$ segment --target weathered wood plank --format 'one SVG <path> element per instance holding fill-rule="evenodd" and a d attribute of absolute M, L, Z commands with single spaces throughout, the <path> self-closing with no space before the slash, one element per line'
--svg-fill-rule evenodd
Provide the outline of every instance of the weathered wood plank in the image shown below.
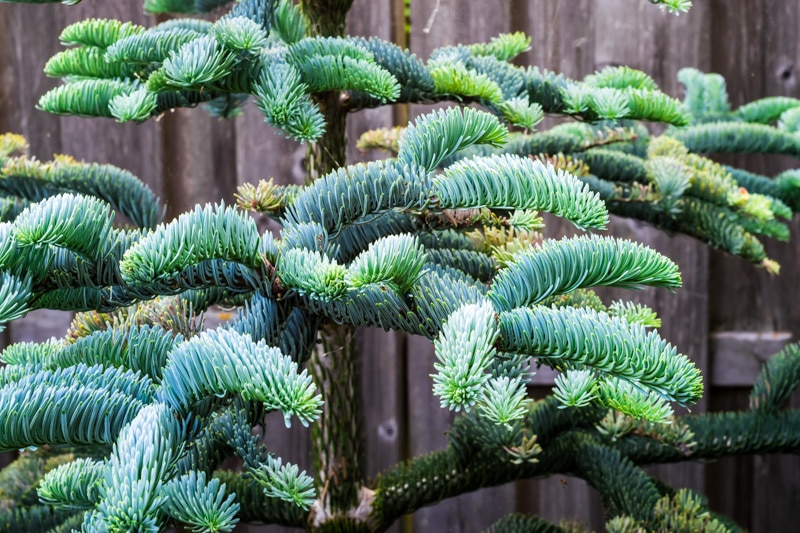
<path fill-rule="evenodd" d="M 276 130 L 264 122 L 264 117 L 251 101 L 245 106 L 243 114 L 235 119 L 236 135 L 235 149 L 238 185 L 247 182 L 256 184 L 259 180 L 274 178 L 277 184 L 302 184 L 305 178 L 304 161 L 306 146 L 280 135 Z"/>
<path fill-rule="evenodd" d="M 407 342 L 408 364 L 407 390 L 409 427 L 409 455 L 412 457 L 445 447 L 448 443 L 445 433 L 454 418 L 453 413 L 439 407 L 432 394 L 432 382 L 429 375 L 434 373 L 433 365 L 435 360 L 431 343 L 423 337 L 411 336 Z M 416 512 L 413 517 L 414 531 L 428 531 L 445 530 L 449 524 L 455 523 L 458 519 L 457 506 L 454 501 L 446 501 Z"/>
<path fill-rule="evenodd" d="M 596 0 L 567 1 L 536 0 L 514 2 L 512 8 L 512 30 L 526 32 L 531 38 L 531 50 L 521 55 L 515 62 L 520 65 L 532 65 L 562 73 L 567 77 L 579 79 L 595 70 L 595 28 L 592 21 L 598 8 Z M 517 511 L 537 515 L 556 523 L 563 518 L 571 518 L 587 524 L 596 529 L 601 528 L 603 523 L 596 492 L 583 481 L 565 476 L 554 476 L 547 479 L 518 482 Z M 558 373 L 543 366 L 531 380 L 537 394 L 551 394 L 550 388 L 540 390 L 538 386 L 552 387 L 554 378 Z M 547 217 L 547 235 L 555 237 L 575 232 L 574 226 L 555 217 Z M 554 119 L 546 118 L 540 127 L 543 131 L 555 123 Z"/>
<path fill-rule="evenodd" d="M 405 385 L 406 358 L 405 347 L 406 336 L 396 332 L 387 332 L 374 328 L 367 328 L 359 332 L 359 385 L 361 393 L 362 431 L 364 450 L 364 474 L 369 484 L 379 472 L 405 459 L 405 438 L 408 434 L 406 408 Z M 394 4 L 392 0 L 373 1 L 355 0 L 348 21 L 348 34 L 368 37 L 375 36 L 391 41 L 393 36 Z M 364 131 L 380 127 L 391 127 L 394 123 L 394 114 L 390 106 L 365 110 L 349 115 L 347 129 L 347 163 L 386 158 L 387 154 L 375 151 L 359 152 L 354 143 Z M 399 533 L 402 525 L 398 522 L 387 531 Z"/>
<path fill-rule="evenodd" d="M 720 0 L 713 0 L 710 4 L 714 14 L 711 37 L 718 46 L 713 47 L 711 69 L 727 78 L 727 89 L 733 108 L 761 97 L 780 95 L 800 97 L 797 67 L 800 56 L 800 17 L 794 4 L 775 0 L 749 0 L 733 4 Z M 711 329 L 720 331 L 791 332 L 797 341 L 800 312 L 796 303 L 800 249 L 796 244 L 800 223 L 795 216 L 791 243 L 766 242 L 766 253 L 784 267 L 780 276 L 773 276 L 719 253 L 711 254 L 711 269 L 714 274 L 710 285 Z M 799 464 L 796 457 L 781 456 L 743 458 L 729 461 L 717 469 L 719 476 L 709 483 L 709 499 L 720 504 L 720 510 L 731 513 L 740 524 L 754 533 L 791 530 L 800 518 L 800 506 L 797 501 Z M 774 175 L 785 169 L 799 166 L 798 159 L 772 156 L 748 155 L 722 158 L 726 162 L 766 175 Z M 747 390 L 739 390 L 737 404 L 747 405 Z M 713 390 L 713 397 L 733 394 L 725 390 Z M 736 495 L 723 492 L 730 486 L 739 487 Z"/>
<path fill-rule="evenodd" d="M 372 480 L 382 471 L 402 461 L 404 457 L 403 437 L 405 432 L 405 396 L 404 392 L 405 344 L 403 336 L 375 328 L 366 328 L 359 332 L 358 343 L 359 354 L 361 358 L 360 369 L 361 402 L 364 410 L 363 415 L 362 431 L 365 441 L 365 453 L 364 470 L 367 480 Z"/>
<path fill-rule="evenodd" d="M 711 68 L 726 77 L 728 94 L 733 108 L 761 97 L 782 95 L 800 98 L 800 88 L 797 83 L 797 63 L 800 58 L 798 15 L 791 5 L 773 0 L 749 0 L 735 5 L 722 1 L 711 2 L 714 15 L 711 38 L 724 44 L 713 49 Z M 786 267 L 780 276 L 774 276 L 717 252 L 712 255 L 713 282 L 710 287 L 710 296 L 713 303 L 710 318 L 712 328 L 725 331 L 797 331 L 800 310 L 794 301 L 797 272 L 794 268 L 800 258 L 800 248 L 792 243 L 765 242 L 766 253 Z M 800 166 L 800 161 L 792 158 L 753 154 L 733 157 L 724 157 L 724 161 L 770 176 L 789 168 Z M 792 239 L 796 239 L 800 225 L 796 219 L 792 226 Z M 741 24 L 741 13 L 747 13 L 747 24 Z"/>
<path fill-rule="evenodd" d="M 753 532 L 762 532 L 785 531 L 794 527 L 800 515 L 800 492 L 798 488 L 798 479 L 800 479 L 800 459 L 795 455 L 754 455 L 752 459 L 753 465 L 752 503 L 753 513 L 753 520 L 749 530 Z M 789 407 L 795 409 L 800 408 L 800 394 L 796 390 L 790 399 Z"/>
<path fill-rule="evenodd" d="M 162 120 L 162 148 L 163 198 L 167 204 L 167 220 L 191 209 L 196 205 L 225 200 L 229 205 L 232 201 L 236 183 L 235 138 L 234 124 L 230 121 L 223 121 L 212 117 L 200 109 L 179 109 L 165 115 Z"/>
<path fill-rule="evenodd" d="M 800 475 L 800 462 L 796 456 L 784 455 L 753 455 L 718 460 L 707 464 L 707 493 L 710 509 L 730 518 L 747 531 L 755 532 L 794 531 L 798 513 L 798 499 L 797 480 Z M 739 411 L 748 409 L 749 387 L 714 388 L 710 406 L 710 411 Z M 790 401 L 790 407 L 798 409 L 800 397 L 796 391 Z"/>
<path fill-rule="evenodd" d="M 411 4 L 411 28 L 410 45 L 412 50 L 426 60 L 433 48 L 446 45 L 467 44 L 487 41 L 498 34 L 507 31 L 510 23 L 510 3 L 504 0 L 492 0 L 471 3 L 452 0 L 420 0 Z"/>
<path fill-rule="evenodd" d="M 604 522 L 604 513 L 598 492 L 584 480 L 576 477 L 564 475 L 555 475 L 543 480 L 538 480 L 540 493 L 539 510 L 535 514 L 556 524 L 562 521 L 568 521 L 586 524 L 599 529 Z"/>
<path fill-rule="evenodd" d="M 45 62 L 59 49 L 58 32 L 52 29 L 63 27 L 65 6 L 41 5 L 19 5 L 3 4 L 0 8 L 0 82 L 0 129 L 25 135 L 31 146 L 30 155 L 47 161 L 55 153 L 61 151 L 61 123 L 57 117 L 35 110 L 35 105 L 42 94 L 58 84 L 57 80 L 46 78 L 42 72 Z M 46 28 L 50 31 L 36 31 L 32 28 Z"/>
<path fill-rule="evenodd" d="M 594 21 L 596 30 L 595 58 L 597 70 L 609 65 L 627 65 L 650 74 L 664 91 L 675 95 L 679 93 L 676 78 L 677 71 L 685 66 L 708 67 L 710 12 L 707 5 L 696 2 L 689 17 L 670 16 L 643 2 L 633 4 L 623 0 L 604 0 L 598 7 Z M 614 218 L 611 231 L 614 236 L 646 243 L 676 262 L 682 274 L 683 286 L 673 294 L 663 290 L 647 291 L 632 298 L 630 292 L 616 296 L 639 301 L 653 307 L 663 319 L 662 336 L 674 344 L 680 352 L 688 354 L 703 373 L 707 376 L 708 360 L 706 341 L 708 333 L 708 299 L 707 295 L 709 254 L 707 245 L 683 236 L 672 237 L 637 221 Z M 700 491 L 704 490 L 704 474 L 702 465 L 683 464 L 655 467 L 651 471 L 673 487 L 689 487 Z M 693 412 L 702 412 L 707 408 L 705 399 L 692 408 Z M 624 35 L 626 39 L 614 39 L 618 35 Z"/>
<path fill-rule="evenodd" d="M 790 341 L 793 335 L 789 332 L 750 332 L 734 331 L 711 333 L 709 347 L 712 362 L 711 385 L 733 387 L 740 386 L 752 386 L 764 363 L 773 355 L 785 347 Z"/>
<path fill-rule="evenodd" d="M 561 73 L 570 78 L 581 78 L 595 69 L 595 29 L 592 23 L 598 2 L 591 0 L 535 0 L 531 1 L 517 0 L 512 3 L 512 30 L 524 32 L 532 38 L 530 51 L 521 54 L 515 63 L 525 66 L 531 65 Z"/>
<path fill-rule="evenodd" d="M 752 531 L 752 509 L 753 501 L 752 488 L 753 482 L 751 457 L 737 457 L 723 459 L 709 463 L 706 468 L 707 486 L 707 495 L 710 509 L 732 519 L 746 530 Z M 744 410 L 748 409 L 747 394 L 747 389 L 736 388 L 715 389 L 709 403 L 709 411 L 725 411 Z"/>

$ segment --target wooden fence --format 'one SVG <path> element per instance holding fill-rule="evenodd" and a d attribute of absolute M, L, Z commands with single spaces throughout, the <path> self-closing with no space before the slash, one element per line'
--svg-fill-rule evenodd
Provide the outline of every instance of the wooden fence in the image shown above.
<path fill-rule="evenodd" d="M 649 72 L 667 93 L 682 97 L 675 73 L 687 65 L 726 76 L 732 105 L 769 95 L 799 96 L 797 67 L 800 57 L 800 13 L 792 0 L 698 0 L 689 14 L 671 17 L 642 0 L 412 0 L 410 36 L 404 33 L 403 0 L 355 0 L 348 29 L 352 34 L 375 35 L 400 42 L 424 58 L 438 45 L 484 41 L 502 32 L 522 30 L 533 37 L 532 49 L 519 60 L 579 78 L 605 66 L 623 64 Z M 63 152 L 87 161 L 116 164 L 137 174 L 167 201 L 170 217 L 200 202 L 231 198 L 237 184 L 272 177 L 284 182 L 301 181 L 304 148 L 273 133 L 253 107 L 234 121 L 213 120 L 200 110 L 180 110 L 141 125 L 47 115 L 34 109 L 38 97 L 57 83 L 40 72 L 46 60 L 59 49 L 58 34 L 65 25 L 89 17 L 110 17 L 150 25 L 157 20 L 142 13 L 141 0 L 86 1 L 76 6 L 0 5 L 0 130 L 24 134 L 30 141 L 32 155 L 44 160 Z M 672 237 L 639 223 L 615 218 L 612 233 L 650 244 L 675 260 L 681 267 L 685 287 L 676 292 L 650 290 L 632 295 L 655 308 L 664 320 L 663 335 L 695 359 L 705 376 L 707 394 L 695 411 L 743 408 L 761 360 L 797 336 L 800 306 L 794 304 L 797 296 L 800 225 L 795 222 L 793 243 L 768 243 L 767 252 L 784 266 L 778 278 L 683 236 Z M 369 330 L 362 333 L 363 423 L 368 476 L 402 459 L 444 446 L 451 417 L 431 395 L 432 349 L 424 339 Z M 800 518 L 800 459 L 794 456 L 756 456 L 713 463 L 654 467 L 652 472 L 677 487 L 686 486 L 708 493 L 711 506 L 753 532 L 794 531 Z M 533 512 L 551 520 L 571 516 L 602 530 L 603 514 L 596 494 L 580 480 L 558 476 L 551 479 L 526 481 L 469 494 L 422 510 L 394 527 L 392 531 L 479 531 L 509 511 Z M 38 311 L 6 330 L 2 343 L 62 336 L 70 315 Z M 411 110 L 386 108 L 352 115 L 348 129 L 351 140 L 367 129 L 399 123 L 425 110 L 414 106 Z M 273 436 L 272 449 L 294 461 L 305 465 L 308 447 L 304 433 L 291 432 Z M 727 159 L 751 170 L 771 175 L 798 163 L 787 158 L 750 156 Z M 350 161 L 376 155 L 349 152 Z M 546 393 L 544 376 L 532 393 Z M 250 527 L 249 532 L 281 529 Z"/>

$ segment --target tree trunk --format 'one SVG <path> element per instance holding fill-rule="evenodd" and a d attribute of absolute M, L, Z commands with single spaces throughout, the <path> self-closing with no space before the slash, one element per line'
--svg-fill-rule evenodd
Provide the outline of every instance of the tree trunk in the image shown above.
<path fill-rule="evenodd" d="M 312 510 L 309 526 L 314 531 L 353 533 L 367 530 L 365 521 L 370 506 L 362 504 L 371 499 L 371 493 L 363 487 L 359 418 L 360 414 L 357 373 L 357 360 L 354 326 L 328 323 L 320 332 L 321 344 L 309 363 L 310 371 L 324 401 L 323 413 L 312 428 L 312 450 L 317 486 L 317 499 Z M 340 91 L 330 91 L 315 95 L 314 100 L 326 120 L 326 132 L 318 141 L 309 145 L 306 165 L 309 183 L 346 164 L 346 126 L 347 110 L 342 104 Z M 344 36 L 346 16 L 353 0 L 300 0 L 300 6 L 308 22 L 309 34 L 313 36 Z M 367 509 L 359 512 L 359 503 Z"/>

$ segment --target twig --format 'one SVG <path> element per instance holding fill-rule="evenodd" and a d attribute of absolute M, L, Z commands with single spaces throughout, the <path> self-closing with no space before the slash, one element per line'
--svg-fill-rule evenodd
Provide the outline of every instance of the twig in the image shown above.
<path fill-rule="evenodd" d="M 423 31 L 426 34 L 430 32 L 436 16 L 440 7 L 440 0 L 436 0 L 433 10 Z"/>

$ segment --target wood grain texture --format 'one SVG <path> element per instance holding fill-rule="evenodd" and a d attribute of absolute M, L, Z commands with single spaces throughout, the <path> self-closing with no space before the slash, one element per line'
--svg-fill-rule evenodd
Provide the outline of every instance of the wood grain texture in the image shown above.
<path fill-rule="evenodd" d="M 735 387 L 752 386 L 761 370 L 762 366 L 770 357 L 784 348 L 789 342 L 792 336 L 791 332 L 759 332 L 737 331 L 712 332 L 709 341 L 709 351 L 714 363 L 711 375 L 711 385 L 715 387 Z"/>
<path fill-rule="evenodd" d="M 524 32 L 531 37 L 531 50 L 520 55 L 515 63 L 522 66 L 531 65 L 562 73 L 569 78 L 581 78 L 595 69 L 595 28 L 592 22 L 599 2 L 591 0 L 515 0 L 512 4 L 512 30 Z"/>
<path fill-rule="evenodd" d="M 711 69 L 726 77 L 729 97 L 733 108 L 758 98 L 777 95 L 800 97 L 797 68 L 800 60 L 800 17 L 794 5 L 774 0 L 748 0 L 736 3 L 714 0 L 710 4 L 714 14 L 711 35 L 714 46 L 711 51 Z M 766 242 L 767 254 L 784 266 L 780 276 L 772 276 L 721 253 L 711 255 L 710 312 L 710 328 L 717 331 L 752 331 L 764 334 L 787 331 L 796 342 L 800 331 L 800 310 L 796 304 L 799 251 L 797 240 L 800 223 L 795 216 L 790 243 Z M 800 506 L 797 499 L 800 462 L 797 456 L 755 456 L 726 461 L 709 471 L 709 500 L 722 511 L 730 513 L 744 527 L 755 533 L 793 530 L 800 517 Z M 720 157 L 724 161 L 766 175 L 774 175 L 785 169 L 800 166 L 798 159 L 761 155 Z M 731 404 L 746 404 L 747 389 L 716 389 L 711 391 L 712 402 L 726 397 Z M 792 405 L 797 406 L 796 395 Z"/>
<path fill-rule="evenodd" d="M 800 97 L 800 88 L 797 83 L 797 66 L 800 61 L 800 17 L 796 10 L 781 2 L 748 0 L 734 5 L 721 1 L 711 2 L 714 13 L 712 36 L 719 45 L 712 50 L 712 69 L 728 79 L 727 90 L 733 107 L 758 98 L 778 95 Z M 800 226 L 796 218 L 792 227 L 793 243 L 766 242 L 767 253 L 785 267 L 781 276 L 772 276 L 719 253 L 712 254 L 713 282 L 710 287 L 712 328 L 727 331 L 793 331 L 797 339 L 800 310 L 794 303 L 797 291 L 789 290 L 797 284 L 793 280 L 800 255 L 800 249 L 795 242 Z M 726 157 L 722 160 L 771 177 L 785 169 L 800 166 L 800 161 L 793 158 L 752 154 L 744 156 Z M 747 13 L 746 23 L 742 23 L 741 13 Z"/>
<path fill-rule="evenodd" d="M 800 479 L 800 458 L 796 455 L 772 455 L 768 456 L 752 455 L 753 482 L 751 486 L 753 517 L 749 530 L 754 533 L 763 532 L 788 531 L 794 528 L 800 515 L 800 490 L 798 490 L 798 479 Z M 790 399 L 789 406 L 795 409 L 800 408 L 800 394 L 796 390 Z"/>
<path fill-rule="evenodd" d="M 706 468 L 708 501 L 711 509 L 732 519 L 745 530 L 752 531 L 752 510 L 753 500 L 751 491 L 753 483 L 752 461 L 752 457 L 738 457 L 736 458 L 727 458 L 709 463 Z M 747 389 L 739 388 L 729 388 L 725 389 L 716 389 L 709 403 L 709 411 L 721 411 L 744 410 L 748 408 L 747 397 Z"/>
<path fill-rule="evenodd" d="M 163 199 L 167 205 L 167 220 L 192 209 L 196 205 L 223 200 L 228 204 L 232 203 L 236 183 L 235 132 L 233 123 L 215 118 L 198 109 L 178 109 L 166 114 L 162 120 L 162 139 Z"/>
<path fill-rule="evenodd" d="M 610 65 L 628 65 L 648 73 L 665 92 L 678 96 L 677 70 L 686 66 L 694 66 L 701 69 L 707 68 L 709 39 L 710 15 L 707 5 L 697 2 L 689 17 L 669 16 L 645 2 L 632 3 L 624 0 L 605 0 L 598 5 L 594 20 L 596 41 L 595 46 L 595 68 L 600 69 Z M 646 243 L 677 263 L 682 274 L 682 287 L 673 293 L 663 290 L 650 290 L 635 295 L 627 291 L 610 291 L 609 296 L 635 300 L 650 306 L 664 319 L 660 334 L 693 360 L 704 375 L 708 374 L 707 338 L 708 334 L 708 275 L 709 253 L 707 245 L 684 236 L 671 237 L 640 222 L 614 217 L 610 230 L 614 236 Z M 648 471 L 674 487 L 687 487 L 700 491 L 704 491 L 705 479 L 703 465 L 683 464 L 655 467 Z M 706 401 L 702 400 L 692 408 L 692 412 L 703 412 L 706 408 Z"/>
<path fill-rule="evenodd" d="M 45 61 L 59 50 L 58 34 L 64 23 L 65 6 L 41 5 L 22 5 L 2 4 L 0 10 L 0 120 L 3 131 L 9 131 L 25 135 L 31 146 L 30 155 L 48 161 L 53 154 L 61 151 L 61 122 L 58 117 L 34 110 L 40 96 L 58 84 L 57 80 L 46 78 L 42 71 Z M 34 28 L 49 28 L 46 32 L 35 31 Z"/>

